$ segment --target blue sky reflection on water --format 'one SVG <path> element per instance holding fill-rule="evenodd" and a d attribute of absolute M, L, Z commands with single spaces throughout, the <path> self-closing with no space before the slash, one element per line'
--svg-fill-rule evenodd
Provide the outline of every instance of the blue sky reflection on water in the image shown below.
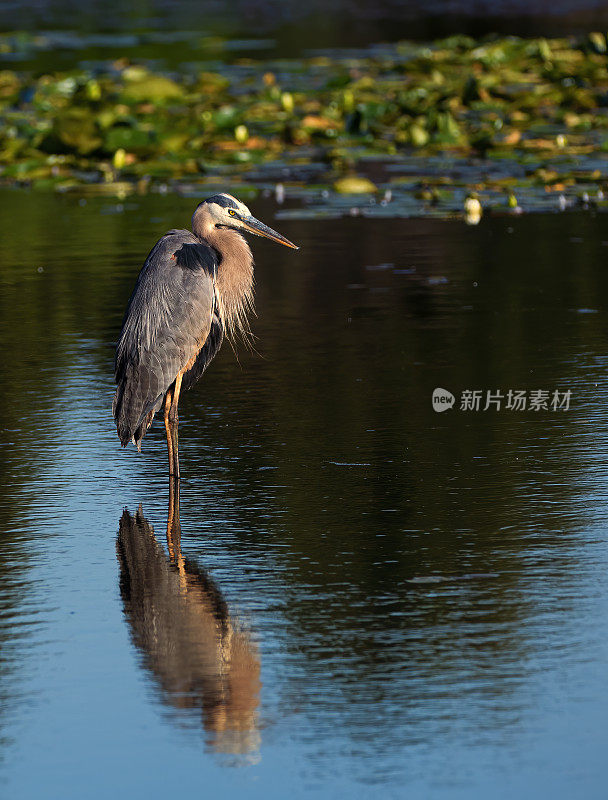
<path fill-rule="evenodd" d="M 556 796 L 602 797 L 606 723 L 606 479 L 608 471 L 603 253 L 604 219 L 578 216 L 514 220 L 489 220 L 473 232 L 456 223 L 375 223 L 371 221 L 291 222 L 284 234 L 306 246 L 298 266 L 285 262 L 281 253 L 257 242 L 258 354 L 224 352 L 182 409 L 182 544 L 185 554 L 209 574 L 259 653 L 262 688 L 257 709 L 258 748 L 239 754 L 217 752 L 200 710 L 171 707 L 132 636 L 120 591 L 116 539 L 122 510 L 142 508 L 163 547 L 167 507 L 166 456 L 159 425 L 144 442 L 144 453 L 120 450 L 110 418 L 112 344 L 137 266 L 160 230 L 188 220 L 188 201 L 152 196 L 115 215 L 100 215 L 101 201 L 85 206 L 44 195 L 31 198 L 26 225 L 22 195 L 11 193 L 15 243 L 27 239 L 27 226 L 46 220 L 49 247 L 36 246 L 31 267 L 44 252 L 44 272 L 34 274 L 5 237 L 2 246 L 3 339 L 6 375 L 24 399 L 7 412 L 2 438 L 5 532 L 2 541 L 0 715 L 2 793 L 7 797 L 160 796 L 177 787 L 253 797 L 366 795 L 374 788 L 391 797 Z M 575 401 L 567 415 L 434 415 L 429 400 L 435 387 L 571 387 Z M 405 276 L 367 268 L 387 263 L 416 270 Z M 274 209 L 268 202 L 253 210 L 272 224 Z"/>

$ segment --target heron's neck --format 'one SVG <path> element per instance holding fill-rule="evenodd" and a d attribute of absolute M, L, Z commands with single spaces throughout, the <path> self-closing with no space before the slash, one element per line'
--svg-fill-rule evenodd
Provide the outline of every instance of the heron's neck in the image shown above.
<path fill-rule="evenodd" d="M 216 282 L 221 308 L 222 321 L 228 334 L 238 332 L 245 334 L 249 332 L 247 313 L 253 309 L 253 257 L 247 242 L 237 231 L 213 226 L 205 231 L 205 238 L 218 253 L 220 257 Z"/>

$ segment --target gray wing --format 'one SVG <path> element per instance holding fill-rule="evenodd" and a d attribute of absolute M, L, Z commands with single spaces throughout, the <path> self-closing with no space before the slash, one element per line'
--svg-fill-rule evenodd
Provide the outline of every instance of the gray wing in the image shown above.
<path fill-rule="evenodd" d="M 171 231 L 158 241 L 145 262 L 128 305 L 117 346 L 115 364 L 116 392 L 113 407 L 119 437 L 124 447 L 131 438 L 138 445 L 163 401 L 164 396 L 180 371 L 187 367 L 191 369 L 208 338 L 213 323 L 219 320 L 215 306 L 215 278 L 219 258 L 214 249 L 203 243 L 188 231 Z"/>

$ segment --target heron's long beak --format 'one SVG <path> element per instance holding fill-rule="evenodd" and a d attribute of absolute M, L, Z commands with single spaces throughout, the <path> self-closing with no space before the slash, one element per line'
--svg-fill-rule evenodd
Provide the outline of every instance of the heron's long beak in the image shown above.
<path fill-rule="evenodd" d="M 299 249 L 299 247 L 257 219 L 251 216 L 252 217 L 241 218 L 241 222 L 250 232 L 260 236 L 265 237 L 291 248 L 295 249 Z"/>

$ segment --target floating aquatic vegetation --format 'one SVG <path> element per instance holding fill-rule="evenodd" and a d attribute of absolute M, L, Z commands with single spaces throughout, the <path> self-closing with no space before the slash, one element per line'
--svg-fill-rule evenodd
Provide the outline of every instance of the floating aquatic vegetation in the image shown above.
<path fill-rule="evenodd" d="M 333 187 L 335 191 L 341 194 L 375 194 L 378 190 L 372 181 L 365 177 L 351 175 L 340 178 L 334 183 Z"/>
<path fill-rule="evenodd" d="M 93 65 L 83 61 L 77 69 L 40 74 L 0 69 L 0 180 L 41 188 L 70 189 L 98 184 L 109 194 L 114 185 L 124 196 L 126 184 L 140 192 L 159 184 L 172 191 L 203 177 L 220 183 L 228 178 L 271 191 L 280 182 L 283 199 L 301 201 L 302 208 L 285 209 L 285 213 L 357 213 L 382 216 L 411 214 L 462 215 L 467 194 L 476 191 L 484 210 L 517 213 L 543 208 L 603 207 L 608 181 L 608 54 L 605 34 L 593 33 L 578 39 L 524 40 L 513 37 L 476 41 L 463 35 L 428 44 L 375 45 L 364 50 L 318 52 L 305 59 L 219 61 L 231 48 L 230 42 L 204 40 L 196 33 L 177 38 L 200 57 L 170 71 L 132 57 L 146 36 L 121 41 L 126 57 Z M 58 41 L 56 34 L 35 38 L 13 34 L 0 38 L 0 60 L 13 61 L 21 53 L 56 45 L 78 51 L 78 38 Z"/>
<path fill-rule="evenodd" d="M 478 225 L 481 219 L 483 212 L 483 208 L 476 192 L 467 196 L 464 203 L 464 216 L 466 224 L 471 225 Z"/>

